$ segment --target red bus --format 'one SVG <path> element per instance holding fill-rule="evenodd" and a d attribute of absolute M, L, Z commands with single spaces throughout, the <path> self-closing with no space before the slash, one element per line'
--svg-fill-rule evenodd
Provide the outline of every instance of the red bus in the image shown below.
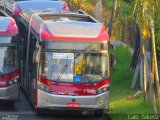
<path fill-rule="evenodd" d="M 109 37 L 103 25 L 90 16 L 85 14 L 71 13 L 36 13 L 31 11 L 20 15 L 18 23 L 20 30 L 20 34 L 24 41 L 24 54 L 27 55 L 23 57 L 24 61 L 23 76 L 22 85 L 34 107 L 38 114 L 47 109 L 75 110 L 90 111 L 94 111 L 96 115 L 103 115 L 104 111 L 108 109 L 109 97 L 110 70 L 109 66 L 109 50 L 108 52 Z M 30 16 L 31 19 L 25 18 L 25 16 Z"/>
<path fill-rule="evenodd" d="M 19 65 L 18 60 L 19 56 L 18 52 L 19 48 L 18 46 L 19 40 L 17 36 L 18 32 L 18 27 L 17 29 L 16 23 L 14 19 L 6 15 L 4 12 L 0 11 L 0 100 L 9 100 L 14 106 L 14 101 L 19 100 L 19 76 L 20 78 Z"/>

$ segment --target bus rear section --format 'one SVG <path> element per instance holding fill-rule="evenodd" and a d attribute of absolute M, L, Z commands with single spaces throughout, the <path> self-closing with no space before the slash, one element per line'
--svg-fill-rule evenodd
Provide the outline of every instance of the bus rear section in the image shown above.
<path fill-rule="evenodd" d="M 19 100 L 19 81 L 20 73 L 18 67 L 18 57 L 17 40 L 18 29 L 16 25 L 15 21 L 13 18 L 9 17 L 4 13 L 1 10 L 0 13 L 0 100 L 8 100 L 13 102 L 14 104 L 14 101 Z"/>
<path fill-rule="evenodd" d="M 83 17 L 80 15 L 60 15 L 54 16 L 54 22 L 44 22 L 41 26 L 41 34 L 42 44 L 40 49 L 40 53 L 39 70 L 37 80 L 37 95 L 35 101 L 37 112 L 40 110 L 47 109 L 73 110 L 88 111 L 93 111 L 97 114 L 103 115 L 104 110 L 108 110 L 109 106 L 109 85 L 110 81 L 109 64 L 109 58 L 108 47 L 109 39 L 108 34 L 105 30 L 103 25 L 93 20 L 90 22 L 87 20 L 94 19 L 87 16 Z M 76 17 L 79 19 L 76 21 Z"/>
<path fill-rule="evenodd" d="M 14 16 L 15 17 L 20 15 L 21 14 L 25 11 L 32 10 L 37 11 L 42 10 L 40 11 L 57 12 L 59 11 L 68 12 L 69 10 L 67 3 L 63 1 L 59 0 L 37 0 L 39 1 L 35 0 L 1 0 L 0 4 L 0 8 L 4 11 L 11 16 Z"/>

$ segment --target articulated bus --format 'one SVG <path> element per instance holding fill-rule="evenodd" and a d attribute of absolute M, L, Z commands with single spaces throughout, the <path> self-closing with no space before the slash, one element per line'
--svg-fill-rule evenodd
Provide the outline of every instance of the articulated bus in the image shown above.
<path fill-rule="evenodd" d="M 18 60 L 19 56 L 19 48 L 18 46 L 19 40 L 17 36 L 18 32 L 18 29 L 16 23 L 14 19 L 6 15 L 4 12 L 0 11 L 0 100 L 9 100 L 14 106 L 14 101 L 19 100 L 19 81 L 20 73 Z"/>
<path fill-rule="evenodd" d="M 24 41 L 24 49 L 23 66 L 25 66 L 22 71 L 23 73 L 22 85 L 29 98 L 35 109 L 38 114 L 43 112 L 43 110 L 70 110 L 89 111 L 93 111 L 97 115 L 103 115 L 104 111 L 109 108 L 109 85 L 110 81 L 109 54 L 108 47 L 109 41 L 109 37 L 103 25 L 97 21 L 92 17 L 86 14 L 72 13 L 61 13 L 40 12 L 28 11 L 21 14 L 17 20 L 20 30 L 20 34 Z"/>

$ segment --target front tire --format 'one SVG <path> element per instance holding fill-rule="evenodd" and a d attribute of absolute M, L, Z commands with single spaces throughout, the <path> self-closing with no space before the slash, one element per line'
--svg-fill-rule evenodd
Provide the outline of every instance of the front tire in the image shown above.
<path fill-rule="evenodd" d="M 103 117 L 104 113 L 104 110 L 95 110 L 94 113 L 95 117 Z"/>
<path fill-rule="evenodd" d="M 36 112 L 36 113 L 38 116 L 43 115 L 43 110 L 42 109 L 38 109 L 37 107 Z"/>
<path fill-rule="evenodd" d="M 15 106 L 15 101 L 9 101 L 8 103 L 11 108 L 14 108 Z"/>

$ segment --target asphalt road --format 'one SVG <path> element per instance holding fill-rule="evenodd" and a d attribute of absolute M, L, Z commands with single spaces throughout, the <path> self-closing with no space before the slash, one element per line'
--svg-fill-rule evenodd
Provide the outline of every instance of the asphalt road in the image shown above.
<path fill-rule="evenodd" d="M 87 115 L 75 112 L 75 111 L 70 112 L 70 113 L 67 111 L 60 111 L 62 112 L 52 111 L 51 113 L 39 116 L 37 115 L 36 114 L 29 102 L 27 100 L 23 93 L 21 94 L 21 98 L 19 102 L 16 102 L 14 107 L 8 102 L 0 101 L 0 120 L 110 120 L 110 118 L 106 115 L 105 115 L 102 117 L 96 117 L 92 115 Z"/>

